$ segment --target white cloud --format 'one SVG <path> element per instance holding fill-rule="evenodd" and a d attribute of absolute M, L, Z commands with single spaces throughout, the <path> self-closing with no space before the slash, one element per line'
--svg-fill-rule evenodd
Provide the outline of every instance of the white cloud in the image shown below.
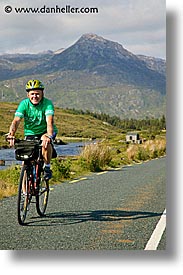
<path fill-rule="evenodd" d="M 115 0 L 111 1 L 107 0 L 65 0 L 61 1 L 57 0 L 16 0 L 18 1 L 9 0 L 8 3 L 13 9 L 19 7 L 42 7 L 46 5 L 45 7 L 64 6 L 69 4 L 76 7 L 98 7 L 99 14 L 17 14 L 13 11 L 9 14 L 4 13 L 4 7 L 7 6 L 7 1 L 1 1 L 0 6 L 1 25 L 0 28 L 0 52 L 21 52 L 25 51 L 30 52 L 36 52 L 51 49 L 57 49 L 63 47 L 67 47 L 74 43 L 83 33 L 92 32 L 123 44 L 126 48 L 137 53 L 152 55 L 161 57 L 165 57 L 165 18 L 166 14 L 165 5 L 165 0 Z"/>

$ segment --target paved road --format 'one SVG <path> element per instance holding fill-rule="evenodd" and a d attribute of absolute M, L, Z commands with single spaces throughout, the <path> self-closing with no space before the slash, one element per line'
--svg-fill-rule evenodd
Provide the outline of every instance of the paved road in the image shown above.
<path fill-rule="evenodd" d="M 132 166 L 126 166 L 119 170 L 114 170 L 103 173 L 93 174 L 84 179 L 68 183 L 68 182 L 53 187 L 50 193 L 50 198 L 47 210 L 47 216 L 42 218 L 38 217 L 35 211 L 35 204 L 31 205 L 27 221 L 27 226 L 19 226 L 17 222 L 16 213 L 16 197 L 9 198 L 5 199 L 0 202 L 0 217 L 1 221 L 0 228 L 0 249 L 7 249 L 11 250 L 28 249 L 91 250 L 143 250 L 151 236 L 166 206 L 165 165 L 165 157 L 157 160 L 153 160 L 145 163 Z M 166 244 L 165 231 L 158 246 L 158 249 L 166 249 Z"/>

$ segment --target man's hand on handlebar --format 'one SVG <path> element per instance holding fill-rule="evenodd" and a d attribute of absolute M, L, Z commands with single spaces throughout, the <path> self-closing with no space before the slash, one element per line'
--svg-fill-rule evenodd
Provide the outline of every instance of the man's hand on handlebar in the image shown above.
<path fill-rule="evenodd" d="M 10 143 L 10 147 L 13 147 L 15 143 L 15 136 L 13 136 L 9 133 L 4 136 L 6 136 L 6 140 Z"/>
<path fill-rule="evenodd" d="M 47 148 L 49 143 L 50 144 L 51 143 L 51 139 L 47 134 L 43 134 L 45 135 L 42 135 L 41 139 L 42 141 L 42 145 L 46 150 Z"/>

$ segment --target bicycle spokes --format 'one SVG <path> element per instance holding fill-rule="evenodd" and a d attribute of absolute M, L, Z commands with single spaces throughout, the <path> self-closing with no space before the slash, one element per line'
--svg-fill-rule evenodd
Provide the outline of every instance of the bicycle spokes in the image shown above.
<path fill-rule="evenodd" d="M 18 194 L 18 221 L 20 225 L 24 224 L 26 218 L 27 212 L 29 209 L 29 205 L 31 200 L 30 187 L 30 179 L 28 175 L 27 176 L 27 171 L 25 167 L 22 167 L 22 171 L 21 171 L 19 187 Z"/>
<path fill-rule="evenodd" d="M 42 174 L 41 179 L 39 185 L 39 193 L 36 197 L 36 205 L 37 211 L 40 216 L 43 216 L 46 210 L 47 205 L 48 201 L 49 191 L 49 185 L 48 181 L 45 180 Z"/>

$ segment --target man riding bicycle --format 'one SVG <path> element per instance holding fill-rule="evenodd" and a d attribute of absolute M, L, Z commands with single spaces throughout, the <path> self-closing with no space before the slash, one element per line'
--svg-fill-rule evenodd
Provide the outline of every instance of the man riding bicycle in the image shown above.
<path fill-rule="evenodd" d="M 10 142 L 10 146 L 14 146 L 15 134 L 22 118 L 24 118 L 24 131 L 25 139 L 28 140 L 38 139 L 42 140 L 42 153 L 44 161 L 44 176 L 46 180 L 50 179 L 52 176 L 52 172 L 50 168 L 50 163 L 54 149 L 52 144 L 52 140 L 54 140 L 58 131 L 54 123 L 54 107 L 52 101 L 44 97 L 44 86 L 42 82 L 38 80 L 29 80 L 26 85 L 27 98 L 21 101 L 15 113 L 14 119 L 11 124 L 7 138 Z"/>

